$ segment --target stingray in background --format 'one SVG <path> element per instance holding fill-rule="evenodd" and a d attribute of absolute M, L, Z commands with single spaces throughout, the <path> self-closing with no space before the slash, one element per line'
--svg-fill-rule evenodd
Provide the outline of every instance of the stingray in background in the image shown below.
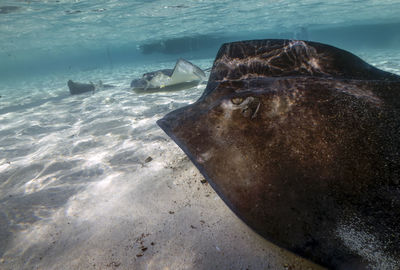
<path fill-rule="evenodd" d="M 98 84 L 91 83 L 93 82 L 87 83 L 85 83 L 75 82 L 71 80 L 70 79 L 67 83 L 67 84 L 69 88 L 71 96 L 72 95 L 82 94 L 83 93 L 90 92 L 94 93 L 95 89 L 97 91 L 99 90 L 113 88 L 116 86 L 108 84 L 103 84 L 100 80 Z"/>
<path fill-rule="evenodd" d="M 196 86 L 200 83 L 205 80 L 206 76 L 203 70 L 202 71 L 199 67 L 184 59 L 178 59 L 174 68 L 175 69 L 165 69 L 147 73 L 143 74 L 142 78 L 132 80 L 131 84 L 131 88 L 137 93 L 150 93 L 164 91 L 174 91 L 181 90 L 189 88 Z"/>
<path fill-rule="evenodd" d="M 207 87 L 198 101 L 168 114 L 158 121 L 159 126 L 179 145 L 229 207 L 248 225 L 267 239 L 278 245 L 315 262 L 332 269 L 400 269 L 400 76 L 376 69 L 351 53 L 331 46 L 313 42 L 282 40 L 256 40 L 224 44 L 220 49 L 214 62 Z"/>

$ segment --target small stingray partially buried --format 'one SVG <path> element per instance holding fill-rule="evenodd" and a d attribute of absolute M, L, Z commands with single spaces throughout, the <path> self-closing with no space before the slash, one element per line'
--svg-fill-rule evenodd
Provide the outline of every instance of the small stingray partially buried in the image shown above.
<path fill-rule="evenodd" d="M 379 70 L 349 52 L 322 43 L 288 40 L 255 40 L 223 44 L 215 60 L 206 89 L 198 101 L 168 114 L 158 121 L 158 125 L 178 144 L 232 211 L 255 231 L 270 241 L 299 255 L 332 269 L 400 269 L 400 76 Z"/>

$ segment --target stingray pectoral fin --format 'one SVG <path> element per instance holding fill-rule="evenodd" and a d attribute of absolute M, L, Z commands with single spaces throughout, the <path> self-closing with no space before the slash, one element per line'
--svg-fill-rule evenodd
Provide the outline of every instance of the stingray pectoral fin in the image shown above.
<path fill-rule="evenodd" d="M 194 81 L 196 82 L 188 82 L 177 84 L 166 86 L 154 88 L 147 88 L 143 87 L 133 88 L 132 90 L 136 93 L 140 94 L 147 93 L 166 92 L 171 92 L 178 91 L 191 88 L 192 87 L 194 87 L 198 85 L 198 82 Z"/>
<path fill-rule="evenodd" d="M 147 88 L 161 88 L 171 84 L 171 77 L 161 71 L 159 71 L 155 73 L 155 74 L 148 82 Z"/>
<path fill-rule="evenodd" d="M 202 81 L 206 78 L 205 74 L 199 67 L 184 59 L 179 59 L 177 62 L 173 71 L 169 85 L 176 84 L 185 83 L 183 82 Z"/>

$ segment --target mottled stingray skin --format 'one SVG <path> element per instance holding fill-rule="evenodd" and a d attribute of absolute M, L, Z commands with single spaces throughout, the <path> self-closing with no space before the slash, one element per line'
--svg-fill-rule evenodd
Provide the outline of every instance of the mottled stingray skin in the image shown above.
<path fill-rule="evenodd" d="M 208 85 L 200 99 L 193 104 L 170 113 L 158 121 L 159 126 L 180 146 L 224 201 L 245 223 L 267 239 L 280 246 L 331 269 L 400 269 L 400 76 L 376 69 L 350 53 L 331 46 L 313 42 L 282 40 L 256 40 L 224 44 L 220 49 L 214 62 Z"/>

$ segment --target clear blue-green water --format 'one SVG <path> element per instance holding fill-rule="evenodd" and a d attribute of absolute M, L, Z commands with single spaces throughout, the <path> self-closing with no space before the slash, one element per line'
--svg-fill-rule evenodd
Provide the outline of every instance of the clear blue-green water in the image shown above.
<path fill-rule="evenodd" d="M 228 1 L 194 0 L 178 1 L 78 1 L 13 1 L 1 0 L 0 8 L 0 269 L 170 269 L 264 269 L 287 269 L 288 264 L 298 263 L 297 269 L 309 269 L 299 261 L 266 244 L 230 213 L 210 187 L 199 184 L 202 178 L 184 155 L 156 125 L 155 121 L 172 110 L 194 102 L 203 92 L 205 84 L 178 92 L 137 95 L 129 89 L 130 81 L 149 71 L 173 67 L 177 58 L 183 57 L 204 69 L 210 68 L 220 44 L 234 40 L 276 38 L 305 39 L 327 43 L 350 51 L 378 68 L 400 74 L 400 1 L 333 1 L 304 0 L 300 1 Z M 66 83 L 70 79 L 81 82 L 99 82 L 114 84 L 116 88 L 75 96 L 70 95 Z M 149 250 L 139 252 L 144 244 Z M 144 162 L 150 155 L 152 162 Z"/>
<path fill-rule="evenodd" d="M 114 67 L 120 64 L 135 64 L 173 60 L 180 56 L 194 59 L 203 57 L 212 58 L 222 42 L 244 39 L 287 38 L 304 38 L 324 42 L 357 52 L 365 48 L 398 48 L 400 23 L 398 18 L 399 6 L 398 1 L 320 1 L 316 0 L 292 1 L 213 1 L 209 0 L 201 1 L 73 1 L 1 1 L 1 6 L 16 6 L 16 10 L 4 9 L 0 17 L 0 61 L 0 81 L 19 79 L 20 75 L 24 77 L 31 75 Z M 307 30 L 307 35 L 300 35 L 302 27 Z"/>

